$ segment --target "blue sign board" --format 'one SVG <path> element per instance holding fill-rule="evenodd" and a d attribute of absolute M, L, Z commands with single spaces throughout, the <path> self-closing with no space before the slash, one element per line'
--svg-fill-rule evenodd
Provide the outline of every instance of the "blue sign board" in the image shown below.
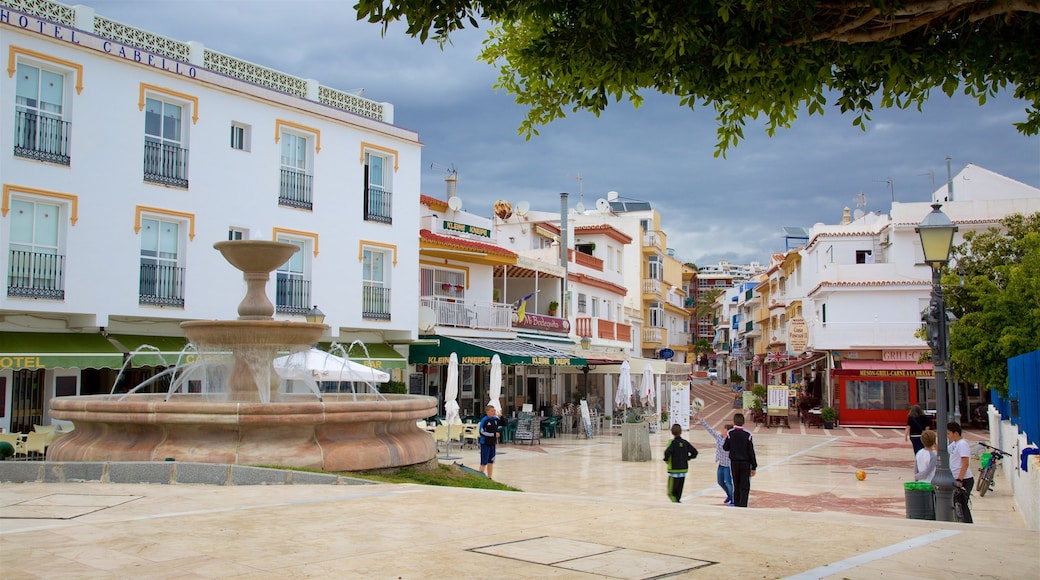
<path fill-rule="evenodd" d="M 673 350 L 669 348 L 664 348 L 659 351 L 659 358 L 664 359 L 669 359 L 673 358 L 675 354 Z"/>

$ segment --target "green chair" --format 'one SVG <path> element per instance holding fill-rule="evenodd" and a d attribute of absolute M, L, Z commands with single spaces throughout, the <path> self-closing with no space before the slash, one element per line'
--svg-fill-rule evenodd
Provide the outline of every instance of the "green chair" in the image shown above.
<path fill-rule="evenodd" d="M 505 425 L 500 428 L 501 433 L 500 440 L 501 443 L 510 443 L 514 441 L 518 420 L 516 419 L 510 419 Z"/>

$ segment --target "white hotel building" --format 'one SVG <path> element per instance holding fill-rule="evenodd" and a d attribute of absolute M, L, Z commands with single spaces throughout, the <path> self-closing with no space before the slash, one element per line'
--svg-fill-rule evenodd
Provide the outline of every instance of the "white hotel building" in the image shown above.
<path fill-rule="evenodd" d="M 300 320 L 317 304 L 331 329 L 323 341 L 364 342 L 370 349 L 366 362 L 392 371 L 402 381 L 406 361 L 392 346 L 417 339 L 419 192 L 421 146 L 416 133 L 393 125 L 393 107 L 212 51 L 200 43 L 168 39 L 105 18 L 84 6 L 73 7 L 45 0 L 0 0 L 0 52 L 8 66 L 0 78 L 0 272 L 0 428 L 24 431 L 47 421 L 47 401 L 54 396 L 108 392 L 127 359 L 121 390 L 176 361 L 184 342 L 180 321 L 233 318 L 246 289 L 242 276 L 212 248 L 214 242 L 237 238 L 282 240 L 302 249 L 273 275 L 267 289 L 279 320 Z M 144 343 L 159 347 L 161 355 L 128 356 Z"/>

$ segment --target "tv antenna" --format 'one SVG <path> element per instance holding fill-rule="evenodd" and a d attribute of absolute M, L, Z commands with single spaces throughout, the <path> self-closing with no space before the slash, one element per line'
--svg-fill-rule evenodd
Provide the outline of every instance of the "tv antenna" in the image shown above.
<path fill-rule="evenodd" d="M 864 192 L 861 192 L 852 199 L 855 201 L 857 206 L 861 208 L 866 207 L 867 203 L 867 199 Z"/>
<path fill-rule="evenodd" d="M 894 187 L 894 183 L 890 176 L 884 180 L 873 180 L 874 182 L 883 183 L 887 183 L 890 188 L 891 198 L 892 202 L 895 202 Z"/>
<path fill-rule="evenodd" d="M 930 178 L 930 184 L 934 186 L 935 182 L 935 174 L 934 170 L 930 169 L 928 169 L 926 173 L 918 174 L 916 175 L 921 176 L 928 175 Z"/>
<path fill-rule="evenodd" d="M 445 171 L 448 175 L 453 176 L 457 176 L 458 170 L 453 163 L 447 166 L 433 162 L 430 165 L 431 170 Z"/>

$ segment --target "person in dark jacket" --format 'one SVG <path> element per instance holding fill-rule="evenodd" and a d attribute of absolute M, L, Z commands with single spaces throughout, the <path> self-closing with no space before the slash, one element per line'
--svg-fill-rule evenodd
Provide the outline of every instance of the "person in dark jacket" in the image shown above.
<path fill-rule="evenodd" d="M 757 462 L 751 433 L 743 429 L 744 417 L 743 413 L 736 413 L 733 420 L 734 426 L 727 434 L 723 449 L 729 451 L 734 492 L 733 505 L 739 507 L 747 507 L 750 488 L 750 478 L 755 475 L 757 468 Z"/>
<path fill-rule="evenodd" d="M 480 472 L 485 475 L 488 479 L 492 479 L 498 440 L 500 436 L 499 431 L 501 420 L 497 415 L 497 410 L 492 404 L 486 405 L 486 416 L 481 419 L 478 425 L 479 440 L 481 457 L 480 462 Z"/>
<path fill-rule="evenodd" d="M 698 451 L 687 441 L 681 437 L 682 427 L 678 424 L 674 424 L 671 428 L 673 439 L 666 448 L 664 452 L 664 460 L 667 464 L 668 476 L 668 486 L 667 491 L 669 499 L 676 503 L 680 502 L 686 475 L 688 471 L 689 460 L 697 457 Z"/>

